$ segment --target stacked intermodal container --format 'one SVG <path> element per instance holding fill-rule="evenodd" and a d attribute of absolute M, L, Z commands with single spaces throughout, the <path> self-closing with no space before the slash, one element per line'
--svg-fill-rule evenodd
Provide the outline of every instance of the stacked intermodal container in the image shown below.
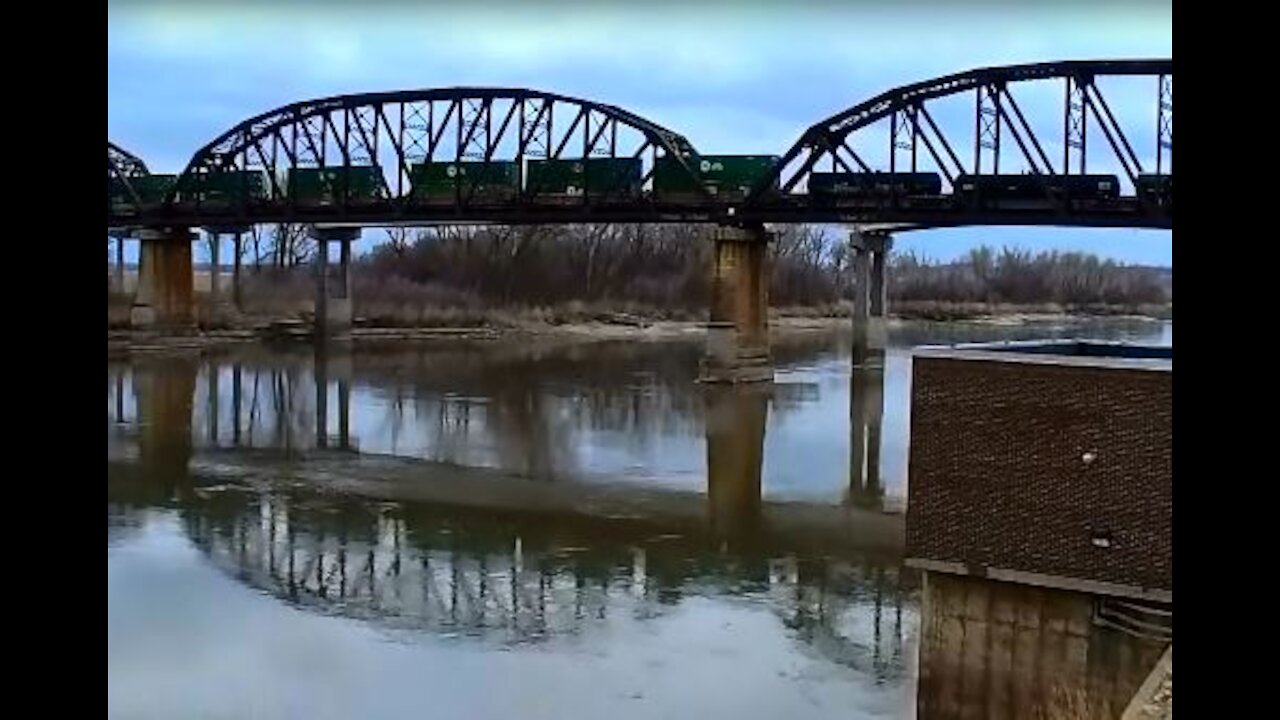
<path fill-rule="evenodd" d="M 293 168 L 289 170 L 287 182 L 290 196 L 296 204 L 323 206 L 343 204 L 345 191 L 346 204 L 354 205 L 375 203 L 385 198 L 386 183 L 380 166 L 351 166 L 326 168 Z"/>
<path fill-rule="evenodd" d="M 413 164 L 410 169 L 411 194 L 414 198 L 428 201 L 453 202 L 460 197 L 464 200 L 495 200 L 508 199 L 518 193 L 520 180 L 517 163 L 510 161 L 464 161 L 460 162 L 432 162 Z"/>
<path fill-rule="evenodd" d="M 638 196 L 643 175 L 640 158 L 589 158 L 585 160 L 529 160 L 526 189 L 532 195 L 560 195 L 577 196 L 585 194 L 593 196 L 610 195 Z"/>
<path fill-rule="evenodd" d="M 657 158 L 654 171 L 654 191 L 659 198 L 668 197 L 672 198 L 699 195 L 699 183 L 710 194 L 719 198 L 740 199 L 773 170 L 779 158 L 775 156 L 749 155 L 707 155 L 686 157 L 684 166 L 677 158 L 668 155 Z M 770 188 L 778 189 L 776 177 Z M 696 177 L 686 170 L 685 165 L 695 173 Z"/>
<path fill-rule="evenodd" d="M 265 173 L 260 170 L 246 170 L 244 171 L 226 171 L 202 173 L 189 176 L 195 201 L 207 205 L 238 205 L 266 199 L 268 182 Z M 184 201 L 187 190 L 184 180 Z"/>
<path fill-rule="evenodd" d="M 142 205 L 160 204 L 164 199 L 167 192 L 172 188 L 176 181 L 176 175 L 166 174 L 162 175 L 147 175 L 130 178 L 129 182 Z M 109 182 L 109 200 L 113 208 L 131 208 L 135 204 L 125 185 L 124 181 L 118 178 L 111 178 Z"/>

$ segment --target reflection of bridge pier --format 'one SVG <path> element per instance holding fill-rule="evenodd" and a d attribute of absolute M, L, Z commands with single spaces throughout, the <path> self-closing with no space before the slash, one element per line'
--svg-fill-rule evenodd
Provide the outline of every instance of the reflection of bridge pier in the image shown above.
<path fill-rule="evenodd" d="M 236 362 L 224 363 L 211 359 L 203 371 L 197 403 L 199 411 L 195 416 L 196 433 L 203 445 L 213 448 L 270 447 L 287 451 L 311 447 L 350 450 L 355 448 L 350 422 L 352 363 L 350 354 L 320 345 L 316 350 L 311 378 L 294 371 L 282 373 Z M 229 379 L 230 395 L 225 395 Z"/>
<path fill-rule="evenodd" d="M 124 385 L 124 370 L 122 369 L 115 373 L 114 378 L 114 422 L 118 424 L 125 422 Z"/>
<path fill-rule="evenodd" d="M 869 363 L 874 364 L 882 363 L 887 341 L 887 330 L 885 320 L 887 308 L 886 282 L 887 260 L 892 247 L 892 236 L 883 231 L 856 231 L 851 234 L 851 244 L 854 254 L 853 360 L 855 368 Z"/>
<path fill-rule="evenodd" d="M 322 340 L 327 339 L 341 340 L 349 337 L 353 319 L 350 270 L 351 244 L 359 239 L 360 227 L 333 227 L 311 226 L 308 233 L 316 241 L 317 291 L 315 310 L 316 336 Z M 336 277 L 332 277 L 329 265 L 329 245 L 335 242 L 339 244 L 339 260 L 336 268 Z"/>
<path fill-rule="evenodd" d="M 708 502 L 712 532 L 719 538 L 745 540 L 758 536 L 762 517 L 761 482 L 765 428 L 768 409 L 768 394 L 766 388 L 760 386 L 739 388 L 712 386 L 705 390 Z"/>
<path fill-rule="evenodd" d="M 238 362 L 233 365 L 232 374 L 232 416 L 233 420 L 232 441 L 234 447 L 240 447 L 242 437 L 241 428 L 242 417 L 241 413 L 242 401 L 242 365 Z"/>
<path fill-rule="evenodd" d="M 192 411 L 196 385 L 197 368 L 194 362 L 184 359 L 169 359 L 162 361 L 134 362 L 133 385 L 139 430 L 138 443 L 140 463 L 150 472 L 172 474 L 174 480 L 185 476 L 192 453 Z"/>
<path fill-rule="evenodd" d="M 768 234 L 761 224 L 747 227 L 717 227 L 713 257 L 709 322 L 707 328 L 707 345 L 702 367 L 702 379 L 711 382 L 747 382 L 772 380 L 772 370 L 769 351 L 767 250 Z"/>
<path fill-rule="evenodd" d="M 160 230 L 139 230 L 139 267 L 138 282 L 130 319 L 132 327 L 173 331 L 190 329 L 194 326 L 192 248 L 194 236 L 187 228 L 169 228 Z"/>
<path fill-rule="evenodd" d="M 883 502 L 884 492 L 880 474 L 881 434 L 883 413 L 884 353 L 880 352 L 866 355 L 863 365 L 855 365 L 852 371 L 850 406 L 851 439 L 850 444 L 850 479 L 847 498 L 852 504 L 880 508 Z"/>
<path fill-rule="evenodd" d="M 342 352 L 334 353 L 323 343 L 317 343 L 314 357 L 314 371 L 316 398 L 316 443 L 318 448 L 329 448 L 329 389 L 332 377 L 337 387 L 337 449 L 348 450 L 352 448 L 349 420 L 350 414 L 350 394 L 352 371 L 352 358 L 350 354 Z"/>

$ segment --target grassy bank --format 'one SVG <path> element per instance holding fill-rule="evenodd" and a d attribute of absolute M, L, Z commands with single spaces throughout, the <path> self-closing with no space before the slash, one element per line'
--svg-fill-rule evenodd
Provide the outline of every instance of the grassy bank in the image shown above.
<path fill-rule="evenodd" d="M 707 319 L 705 308 L 665 307 L 622 301 L 569 302 L 538 306 L 495 306 L 477 302 L 454 305 L 437 304 L 430 296 L 411 297 L 402 291 L 391 295 L 366 286 L 355 293 L 356 327 L 391 329 L 447 329 L 480 328 L 530 331 L 564 329 L 579 333 L 591 331 L 612 332 L 603 328 L 637 328 L 698 326 Z M 1012 321 L 1075 317 L 1111 317 L 1122 316 L 1172 319 L 1172 304 L 1093 304 L 1077 306 L 1052 303 L 991 303 L 911 300 L 890 302 L 890 318 L 952 322 L 993 320 Z M 208 293 L 197 292 L 194 311 L 198 327 L 205 330 L 247 330 L 281 322 L 308 322 L 313 318 L 314 302 L 311 288 L 303 283 L 287 283 L 269 290 L 261 287 L 245 291 L 241 311 L 224 302 L 215 312 Z M 852 302 L 843 302 L 770 308 L 771 323 L 801 328 L 806 320 L 851 319 Z M 132 295 L 111 294 L 108 301 L 108 330 L 128 331 Z"/>

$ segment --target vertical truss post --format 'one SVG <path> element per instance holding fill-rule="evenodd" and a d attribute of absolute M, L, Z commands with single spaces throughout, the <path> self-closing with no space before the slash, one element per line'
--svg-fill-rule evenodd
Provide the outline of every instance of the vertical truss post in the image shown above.
<path fill-rule="evenodd" d="M 1068 76 L 1066 80 L 1066 91 L 1064 113 L 1064 152 L 1063 175 L 1071 174 L 1073 148 L 1078 154 L 1078 174 L 1084 175 L 1087 170 L 1087 125 L 1088 105 L 1086 93 L 1092 78 Z"/>
<path fill-rule="evenodd" d="M 910 151 L 910 172 L 917 172 L 918 125 L 915 106 L 910 106 L 900 111 L 894 112 L 891 119 L 890 172 L 896 172 L 897 167 L 896 158 L 898 150 Z"/>
<path fill-rule="evenodd" d="M 1156 173 L 1161 175 L 1165 167 L 1163 160 L 1166 149 L 1169 157 L 1168 168 L 1171 175 L 1172 157 L 1172 75 L 1160 75 L 1158 80 L 1159 86 L 1157 129 L 1157 150 Z"/>
<path fill-rule="evenodd" d="M 1001 132 L 1001 115 L 999 105 L 999 88 L 993 85 L 984 85 L 977 88 L 976 115 L 975 121 L 976 127 L 974 171 L 976 175 L 981 173 L 983 150 L 989 150 L 991 154 L 991 174 L 999 174 L 999 163 Z"/>

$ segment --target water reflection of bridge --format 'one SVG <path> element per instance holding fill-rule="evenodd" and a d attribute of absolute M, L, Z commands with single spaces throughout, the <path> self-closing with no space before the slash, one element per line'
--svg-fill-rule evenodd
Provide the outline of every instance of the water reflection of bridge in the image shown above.
<path fill-rule="evenodd" d="M 478 513 L 419 503 L 386 503 L 340 500 L 309 492 L 204 490 L 181 509 L 188 534 L 219 568 L 249 585 L 302 608 L 368 620 L 389 629 L 464 635 L 502 643 L 547 641 L 603 629 L 618 615 L 645 621 L 663 616 L 685 597 L 706 595 L 769 609 L 817 654 L 882 679 L 906 672 L 902 661 L 909 625 L 911 582 L 896 569 L 867 559 L 818 559 L 760 553 L 725 553 L 704 537 L 655 533 L 644 525 L 609 526 L 606 522 L 567 523 L 536 515 Z"/>
<path fill-rule="evenodd" d="M 310 612 L 358 618 L 391 632 L 423 632 L 497 643 L 568 642 L 620 622 L 657 622 L 691 598 L 706 597 L 769 611 L 806 651 L 879 680 L 901 680 L 908 671 L 917 626 L 920 642 L 920 717 L 1033 716 L 1114 717 L 1162 647 L 1097 626 L 1089 597 L 971 580 L 928 579 L 921 593 L 911 572 L 901 570 L 901 518 L 878 511 L 884 494 L 877 469 L 884 361 L 873 357 L 856 367 L 852 385 L 849 502 L 842 507 L 770 502 L 760 496 L 765 418 L 810 389 L 707 388 L 696 395 L 662 392 L 661 382 L 693 382 L 679 374 L 614 367 L 621 392 L 604 382 L 576 410 L 591 422 L 638 429 L 654 421 L 703 424 L 706 442 L 706 493 L 529 480 L 537 475 L 359 454 L 350 416 L 351 361 L 317 357 L 318 368 L 238 355 L 234 363 L 160 358 L 109 369 L 108 544 L 127 538 L 151 512 L 177 512 L 190 539 L 217 568 L 249 586 Z M 463 429 L 481 427 L 540 459 L 536 466 L 558 473 L 567 466 L 548 441 L 547 419 L 556 417 L 520 377 L 463 352 L 456 361 L 433 364 L 432 371 L 451 375 L 443 418 Z M 501 375 L 499 390 L 469 384 L 471 376 Z M 374 363 L 362 372 L 393 372 Z"/>
<path fill-rule="evenodd" d="M 368 436 L 371 451 L 465 465 L 504 468 L 533 479 L 574 478 L 590 471 L 579 451 L 582 433 L 604 433 L 620 448 L 655 456 L 664 436 L 706 434 L 708 452 L 729 464 L 748 458 L 751 473 L 758 475 L 763 459 L 763 426 L 768 416 L 785 416 L 818 396 L 818 386 L 808 381 L 726 391 L 709 386 L 695 391 L 697 347 L 665 343 L 663 347 L 592 346 L 600 361 L 583 363 L 569 353 L 522 346 L 398 352 L 391 358 L 375 353 L 359 355 L 358 367 L 362 396 L 359 417 L 353 417 L 352 388 L 357 381 L 351 353 L 270 353 L 252 349 L 205 360 L 166 358 L 109 367 L 109 445 L 113 452 L 135 452 L 142 420 L 139 403 L 149 403 L 160 423 L 170 427 L 178 416 L 190 415 L 191 451 L 256 448 L 303 455 L 318 450 L 356 450 L 362 433 Z M 853 377 L 849 500 L 861 507 L 882 508 L 884 491 L 878 473 L 883 374 L 882 364 L 856 369 Z M 781 345 L 775 352 L 780 361 L 815 349 L 810 345 Z M 748 428 L 736 418 L 753 416 Z"/>
<path fill-rule="evenodd" d="M 192 540 L 218 567 L 247 584 L 303 608 L 367 619 L 385 627 L 471 635 L 502 642 L 529 642 L 592 631 L 623 615 L 642 619 L 662 616 L 684 597 L 709 595 L 771 610 L 813 652 L 882 679 L 905 672 L 902 657 L 911 627 L 913 580 L 900 574 L 901 518 L 858 508 L 763 502 L 761 495 L 763 440 L 771 393 L 767 388 L 706 387 L 702 403 L 673 409 L 672 398 L 688 397 L 653 386 L 681 380 L 666 373 L 621 373 L 627 393 L 610 393 L 608 384 L 579 410 L 609 423 L 630 403 L 629 423 L 675 411 L 676 421 L 705 422 L 707 493 L 593 486 L 589 483 L 537 483 L 507 474 L 356 453 L 350 417 L 351 357 L 315 355 L 310 366 L 240 357 L 232 363 L 161 357 L 109 370 L 109 525 L 126 532 L 135 513 L 159 506 L 177 509 Z M 516 435 L 539 426 L 538 396 L 519 378 L 468 394 L 472 374 L 496 375 L 466 357 L 450 365 L 453 399 L 484 396 L 484 402 L 452 405 L 482 409 L 471 418 Z M 324 492 L 334 476 L 354 478 L 341 492 Z M 543 468 L 558 468 L 554 451 L 545 451 Z M 781 402 L 808 387 L 778 392 Z M 539 441 L 514 442 L 525 453 Z M 286 460 L 307 454 L 304 464 Z"/>

